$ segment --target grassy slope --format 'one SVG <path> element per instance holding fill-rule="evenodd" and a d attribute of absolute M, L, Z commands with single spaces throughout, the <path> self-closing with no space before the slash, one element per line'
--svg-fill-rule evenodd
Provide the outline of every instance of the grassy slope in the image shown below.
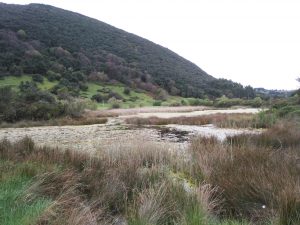
<path fill-rule="evenodd" d="M 102 93 L 104 92 L 99 92 L 97 91 L 103 88 L 107 88 L 114 92 L 120 94 L 125 100 L 126 98 L 126 102 L 123 102 L 121 105 L 122 108 L 126 108 L 142 106 L 152 106 L 154 99 L 150 96 L 148 94 L 139 92 L 132 90 L 131 91 L 129 95 L 125 95 L 123 92 L 124 90 L 124 86 L 120 85 L 99 84 L 92 83 L 88 83 L 88 91 L 80 93 L 82 97 L 85 97 L 90 98 L 94 95 L 98 93 Z M 99 103 L 98 106 L 100 108 L 109 108 L 111 104 L 105 103 L 103 104 Z M 136 97 L 137 99 L 135 102 L 128 100 L 132 97 Z"/>
<path fill-rule="evenodd" d="M 0 80 L 0 87 L 7 86 L 12 86 L 13 88 L 17 88 L 22 81 L 24 82 L 28 81 L 32 81 L 32 79 L 30 75 L 24 75 L 19 77 L 11 76 L 5 77 L 5 78 Z M 44 90 L 48 90 L 52 88 L 56 83 L 57 85 L 57 81 L 51 82 L 44 78 L 44 82 L 42 83 L 38 83 L 38 87 Z"/>
<path fill-rule="evenodd" d="M 94 95 L 98 93 L 104 93 L 97 91 L 105 88 L 109 89 L 113 92 L 117 93 L 123 97 L 127 101 L 121 103 L 121 108 L 128 108 L 137 107 L 152 106 L 155 101 L 152 96 L 145 92 L 139 92 L 131 89 L 130 95 L 126 95 L 123 93 L 125 86 L 121 85 L 104 84 L 88 83 L 88 90 L 84 92 L 82 91 L 80 95 L 83 97 L 90 98 Z M 11 76 L 6 77 L 0 80 L 0 87 L 7 86 L 11 86 L 16 89 L 21 82 L 32 81 L 31 75 L 24 75 L 19 77 Z M 182 99 L 186 99 L 178 96 L 170 96 L 167 100 L 162 103 L 162 105 L 167 106 L 176 103 L 180 103 Z M 44 90 L 48 90 L 57 84 L 57 81 L 51 82 L 44 78 L 44 83 L 38 83 L 38 87 Z M 110 108 L 110 103 L 98 103 L 98 108 Z M 136 101 L 131 100 L 132 98 L 136 98 Z"/>

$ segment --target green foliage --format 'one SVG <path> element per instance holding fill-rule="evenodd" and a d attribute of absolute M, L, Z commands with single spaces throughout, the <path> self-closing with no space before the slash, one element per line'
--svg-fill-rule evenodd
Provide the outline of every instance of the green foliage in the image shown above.
<path fill-rule="evenodd" d="M 64 104 L 64 113 L 65 115 L 69 115 L 76 118 L 81 116 L 85 109 L 96 109 L 96 105 L 90 100 L 86 99 L 72 99 L 68 101 L 65 101 Z"/>
<path fill-rule="evenodd" d="M 194 98 L 190 98 L 189 100 L 188 98 L 189 105 L 194 106 L 202 106 L 200 105 L 207 106 L 211 106 L 213 105 L 213 101 L 212 101 L 208 99 L 202 99 Z"/>
<path fill-rule="evenodd" d="M 32 77 L 32 79 L 34 82 L 43 83 L 44 79 L 42 75 L 38 74 L 34 74 Z"/>
<path fill-rule="evenodd" d="M 153 106 L 161 106 L 162 102 L 160 101 L 154 101 L 153 104 Z"/>
<path fill-rule="evenodd" d="M 50 201 L 43 198 L 37 199 L 31 202 L 29 201 L 25 201 L 24 191 L 27 189 L 30 184 L 32 178 L 35 174 L 35 172 L 38 168 L 31 164 L 18 164 L 12 163 L 8 161 L 0 161 L 1 165 L 0 170 L 0 216 L 0 224 L 10 225 L 14 225 L 18 224 L 27 225 L 34 224 L 37 220 L 37 219 L 49 205 Z"/>
<path fill-rule="evenodd" d="M 230 107 L 236 105 L 242 105 L 242 100 L 237 98 L 231 99 L 227 98 L 226 96 L 222 96 L 221 98 L 216 99 L 216 100 L 214 104 L 217 107 Z"/>
<path fill-rule="evenodd" d="M 195 97 L 199 98 L 210 97 L 219 97 L 224 94 L 231 98 L 251 98 L 255 97 L 253 89 L 225 79 L 216 79 L 209 75 L 194 64 L 165 48 L 132 34 L 120 30 L 101 22 L 75 13 L 49 6 L 37 4 L 23 5 L 11 5 L 0 3 L 0 36 L 1 40 L 0 51 L 0 62 L 2 75 L 15 75 L 19 76 L 23 73 L 28 74 L 39 74 L 44 75 L 51 81 L 60 81 L 53 93 L 57 94 L 58 89 L 66 87 L 70 96 L 78 96 L 80 91 L 87 91 L 86 81 L 98 82 L 117 81 L 122 83 L 131 88 L 139 88 L 150 92 L 155 95 L 157 100 L 166 100 L 167 92 L 172 95 L 180 95 L 184 97 Z"/>
<path fill-rule="evenodd" d="M 130 95 L 130 91 L 131 92 L 129 88 L 124 88 L 123 94 L 124 93 L 126 95 Z"/>
<path fill-rule="evenodd" d="M 25 31 L 21 29 L 17 31 L 17 36 L 21 39 L 25 39 L 26 37 L 27 36 Z"/>

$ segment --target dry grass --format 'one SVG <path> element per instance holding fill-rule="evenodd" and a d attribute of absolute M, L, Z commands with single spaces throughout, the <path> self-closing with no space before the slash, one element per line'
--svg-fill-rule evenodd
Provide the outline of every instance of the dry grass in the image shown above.
<path fill-rule="evenodd" d="M 277 220 L 278 223 L 283 225 L 300 224 L 300 168 L 299 164 L 300 156 L 299 148 L 300 140 L 299 126 L 293 122 L 288 123 L 285 121 L 283 126 L 282 123 L 276 125 L 268 131 L 260 135 L 255 135 L 255 139 L 250 135 L 242 135 L 242 137 L 234 137 L 230 139 L 229 144 L 224 144 L 218 143 L 214 138 L 199 138 L 193 141 L 190 151 L 193 157 L 194 169 L 194 174 L 203 173 L 204 180 L 215 187 L 218 187 L 221 195 L 224 200 L 223 204 L 224 216 L 233 216 L 237 218 L 247 218 L 254 222 L 266 222 L 270 220 Z M 279 138 L 280 148 L 273 142 Z"/>
<path fill-rule="evenodd" d="M 239 113 L 225 114 L 218 113 L 218 114 L 198 116 L 191 117 L 187 117 L 181 116 L 183 117 L 163 118 L 154 117 L 146 118 L 141 118 L 137 117 L 127 118 L 126 121 L 128 124 L 143 125 L 166 125 L 170 124 L 191 125 L 200 125 L 213 124 L 219 127 L 224 128 L 250 128 L 248 127 L 258 128 L 259 126 L 256 120 L 255 115 L 251 114 L 243 114 Z"/>
<path fill-rule="evenodd" d="M 253 145 L 261 147 L 280 149 L 288 148 L 290 147 L 295 148 L 300 146 L 300 122 L 294 119 L 292 120 L 280 120 L 269 129 L 259 135 L 246 135 L 244 134 L 232 137 L 227 138 L 228 142 L 235 145 L 242 146 L 249 145 Z"/>
<path fill-rule="evenodd" d="M 169 150 L 165 147 L 140 141 L 129 143 L 121 143 L 96 155 L 68 150 L 64 151 L 45 147 L 37 147 L 30 138 L 26 138 L 16 143 L 11 143 L 5 140 L 0 143 L 0 159 L 17 163 L 34 163 L 38 168 L 34 171 L 27 170 L 23 173 L 35 175 L 35 181 L 26 192 L 27 202 L 39 197 L 53 200 L 51 204 L 39 219 L 38 224 L 116 224 L 116 221 L 127 221 L 129 225 L 155 224 L 160 225 L 171 224 L 191 225 L 196 224 L 214 225 L 227 224 L 246 224 L 244 223 L 222 223 L 217 218 L 234 218 L 240 220 L 247 220 L 254 224 L 267 224 L 296 225 L 300 223 L 300 154 L 299 150 L 300 142 L 300 130 L 297 121 L 282 121 L 264 133 L 257 135 L 245 135 L 231 138 L 227 143 L 220 143 L 215 137 L 195 138 L 192 142 L 185 157 Z M 280 148 L 273 143 L 279 138 Z M 181 179 L 175 179 L 173 174 L 178 175 Z M 189 188 L 184 187 L 184 183 L 190 184 Z M 42 166 L 44 172 L 38 172 Z"/>
<path fill-rule="evenodd" d="M 160 221 L 174 220 L 181 215 L 176 209 L 170 214 L 170 208 L 176 201 L 176 207 L 180 207 L 181 203 L 177 201 L 169 188 L 172 182 L 168 177 L 168 168 L 175 166 L 171 163 L 175 156 L 167 150 L 156 145 L 150 145 L 140 144 L 133 148 L 126 148 L 110 152 L 103 152 L 97 156 L 89 155 L 85 153 L 72 151 L 61 151 L 57 149 L 36 147 L 30 137 L 13 144 L 5 140 L 0 143 L 0 159 L 25 163 L 33 162 L 49 169 L 48 172 L 39 175 L 34 179 L 36 180 L 27 192 L 26 198 L 29 202 L 38 197 L 53 199 L 53 204 L 47 209 L 39 220 L 39 224 L 113 224 L 115 219 L 121 216 L 131 215 L 130 212 L 134 211 L 138 211 L 140 216 L 154 213 L 154 215 L 147 217 L 151 222 L 157 214 L 149 209 L 149 202 L 152 197 L 158 199 L 165 196 L 163 203 L 157 210 L 167 210 L 161 216 Z M 177 188 L 183 190 L 183 188 L 179 183 Z M 188 194 L 181 190 L 181 195 Z M 131 204 L 134 202 L 139 202 L 139 204 Z M 153 203 L 158 207 L 159 203 Z M 151 191 L 155 187 L 155 192 Z M 157 185 L 161 187 L 156 189 Z"/>
<path fill-rule="evenodd" d="M 139 108 L 119 109 L 99 110 L 86 110 L 84 114 L 84 116 L 97 118 L 98 117 L 113 117 L 129 115 L 134 115 L 140 113 L 146 113 L 167 112 L 171 112 L 169 113 L 176 112 L 190 112 L 211 109 L 211 107 L 199 106 L 190 106 L 170 107 L 163 107 L 159 106 L 161 107 L 145 107 Z"/>
<path fill-rule="evenodd" d="M 64 117 L 62 118 L 54 119 L 42 121 L 21 121 L 14 123 L 8 123 L 4 122 L 0 123 L 0 128 L 17 128 L 28 127 L 47 126 L 56 126 L 75 125 L 84 125 L 101 124 L 105 124 L 108 120 L 107 118 L 103 117 L 96 118 L 92 117 L 84 117 L 74 118 L 68 117 Z"/>

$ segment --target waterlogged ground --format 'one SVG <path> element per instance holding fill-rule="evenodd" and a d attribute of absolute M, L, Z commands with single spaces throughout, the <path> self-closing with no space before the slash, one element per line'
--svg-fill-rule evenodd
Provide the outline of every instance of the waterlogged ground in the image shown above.
<path fill-rule="evenodd" d="M 197 111 L 189 111 L 191 110 L 177 112 L 173 109 L 166 112 L 144 112 L 140 113 L 136 112 L 132 115 L 128 114 L 117 117 L 110 118 L 107 124 L 74 126 L 52 126 L 21 128 L 6 128 L 0 129 L 0 139 L 6 138 L 11 141 L 16 141 L 21 139 L 26 136 L 31 137 L 37 144 L 68 149 L 80 150 L 92 152 L 116 147 L 120 144 L 126 145 L 128 143 L 137 141 L 138 143 L 155 142 L 162 142 L 171 148 L 182 150 L 188 145 L 188 141 L 195 135 L 214 136 L 222 140 L 229 136 L 246 132 L 261 132 L 257 130 L 239 129 L 223 129 L 214 127 L 213 125 L 199 126 L 173 125 L 140 127 L 125 124 L 124 119 L 129 116 L 142 117 L 149 117 L 153 116 L 167 118 L 181 116 L 186 116 L 207 115 L 217 113 L 258 113 L 257 109 L 205 110 L 205 108 L 197 109 Z"/>
<path fill-rule="evenodd" d="M 185 117 L 189 117 L 207 115 L 215 114 L 220 113 L 224 114 L 225 113 L 229 114 L 230 113 L 258 113 L 258 112 L 263 109 L 252 108 L 248 108 L 230 109 L 222 109 L 218 110 L 205 108 L 200 109 L 202 110 L 188 111 L 177 111 L 157 112 L 138 112 L 137 114 L 131 115 L 126 115 L 121 117 L 138 117 L 145 118 L 154 117 L 165 118 L 180 117 L 184 116 Z"/>

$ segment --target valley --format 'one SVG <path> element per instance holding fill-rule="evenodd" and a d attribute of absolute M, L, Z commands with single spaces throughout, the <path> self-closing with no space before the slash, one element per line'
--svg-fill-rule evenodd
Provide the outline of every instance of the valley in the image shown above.
<path fill-rule="evenodd" d="M 229 68 L 220 74 L 211 75 L 194 63 L 165 47 L 143 38 L 87 16 L 50 5 L 36 4 L 21 5 L 0 3 L 0 224 L 7 225 L 300 225 L 300 90 L 270 90 L 250 87 L 249 82 L 260 74 L 271 71 L 268 78 L 271 88 L 275 75 L 287 76 L 290 70 L 278 67 L 266 57 L 257 64 L 258 54 L 264 55 L 264 47 L 251 56 L 243 42 L 237 43 L 244 47 L 239 49 L 238 60 L 234 60 L 232 48 L 236 43 L 226 44 L 226 52 L 216 52 L 223 49 L 222 40 L 233 31 L 238 32 L 234 40 L 241 36 L 243 29 L 225 30 L 207 26 L 212 31 L 226 31 L 226 35 L 218 35 L 204 43 L 206 47 L 220 39 L 215 46 L 198 59 L 205 61 L 206 57 L 212 56 L 214 69 Z M 184 25 L 184 29 L 180 29 L 183 9 L 176 21 L 177 40 L 182 35 L 192 38 L 194 46 L 187 55 L 202 55 L 205 51 L 197 49 L 199 42 L 194 35 L 197 30 L 203 38 L 209 33 L 202 33 L 204 25 L 193 27 Z M 231 71 L 238 71 L 237 76 L 227 75 L 242 82 L 247 74 L 254 72 L 244 84 L 220 77 Z M 222 18 L 219 12 L 229 13 L 221 7 L 219 11 L 212 7 L 214 13 L 209 13 L 209 19 Z M 197 11 L 204 23 L 205 7 Z M 97 1 L 82 3 L 86 7 L 95 5 Z M 109 13 L 112 18 L 120 13 L 115 9 Z M 168 10 L 162 10 L 166 19 L 171 9 L 168 4 Z M 256 38 L 263 36 L 270 30 L 265 28 Z M 227 56 L 219 64 L 216 56 Z M 102 7 L 96 12 L 101 15 L 107 10 Z M 130 8 L 145 6 L 139 2 Z M 230 21 L 237 25 L 230 12 Z M 164 32 L 168 32 L 169 25 L 164 28 Z M 130 16 L 124 7 L 125 14 Z M 242 27 L 251 30 L 247 25 Z"/>

